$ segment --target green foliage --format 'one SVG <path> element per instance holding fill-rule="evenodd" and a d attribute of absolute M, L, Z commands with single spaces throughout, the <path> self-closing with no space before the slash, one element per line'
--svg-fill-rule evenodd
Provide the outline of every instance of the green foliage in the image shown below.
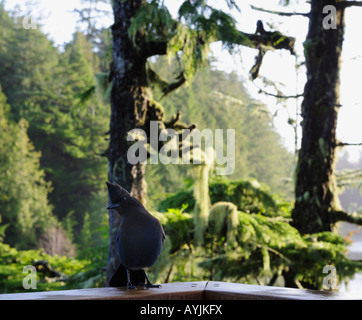
<path fill-rule="evenodd" d="M 188 214 L 184 212 L 185 207 L 181 209 L 174 209 L 170 208 L 165 212 L 161 214 L 156 212 L 153 213 L 161 222 L 164 226 L 167 237 L 170 237 L 172 245 L 169 249 L 171 254 L 178 250 L 184 244 L 191 244 L 193 237 L 193 226 L 192 215 Z"/>
<path fill-rule="evenodd" d="M 191 211 L 194 207 L 195 205 L 195 199 L 194 199 L 192 194 L 193 194 L 191 190 L 185 191 L 187 190 L 183 190 L 173 195 L 170 195 L 165 199 L 160 202 L 158 206 L 158 210 L 163 211 L 161 212 L 167 211 L 168 208 L 182 208 L 183 206 L 186 208 L 190 208 Z"/>
<path fill-rule="evenodd" d="M 254 179 L 249 180 L 217 182 L 210 183 L 210 196 L 213 203 L 220 201 L 226 201 L 231 202 L 237 205 L 238 209 L 248 213 L 260 213 L 269 216 L 279 216 L 289 218 L 290 216 L 291 204 L 282 199 L 280 196 L 270 193 L 270 189 L 267 185 L 260 183 Z"/>
<path fill-rule="evenodd" d="M 157 263 L 150 271 L 149 275 L 153 281 L 166 282 L 208 280 L 208 279 L 255 284 L 296 286 L 306 288 L 321 289 L 324 276 L 322 270 L 325 265 L 334 265 L 337 269 L 338 282 L 349 279 L 362 267 L 360 262 L 350 261 L 346 256 L 348 243 L 341 237 L 331 232 L 303 236 L 284 219 L 287 204 L 273 207 L 273 214 L 262 210 L 266 206 L 255 196 L 255 204 L 250 207 L 250 200 L 253 196 L 249 194 L 244 208 L 253 208 L 254 212 L 245 212 L 230 202 L 216 202 L 210 209 L 210 218 L 204 233 L 203 246 L 195 238 L 195 220 L 191 214 L 185 212 L 188 208 L 186 203 L 180 208 L 168 209 L 164 212 L 152 212 L 163 224 L 167 238 L 160 257 Z M 104 263 L 107 258 L 107 245 L 83 249 L 77 260 L 57 256 L 51 257 L 40 251 L 20 251 L 0 243 L 0 277 L 0 288 L 5 292 L 23 291 L 21 286 L 24 275 L 20 272 L 24 266 L 31 264 L 36 260 L 47 260 L 54 269 L 62 273 L 62 281 L 56 282 L 38 271 L 39 281 L 38 290 L 53 290 L 79 288 L 102 287 L 105 280 Z M 224 182 L 226 186 L 222 187 L 222 181 L 210 187 L 210 190 L 219 189 L 225 190 L 231 183 Z M 244 188 L 248 185 L 245 181 L 234 184 Z M 185 197 L 185 191 L 179 194 Z M 235 191 L 228 194 L 234 196 Z M 275 197 L 269 193 L 269 198 Z M 192 191 L 188 194 L 192 197 Z"/>
<path fill-rule="evenodd" d="M 4 241 L 5 231 L 8 226 L 8 224 L 4 225 L 1 225 L 2 220 L 1 218 L 1 214 L 0 216 L 0 242 L 3 242 Z"/>
<path fill-rule="evenodd" d="M 38 29 L 29 31 L 22 28 L 23 17 L 13 16 L 7 13 L 4 8 L 0 8 L 0 24 L 1 28 L 0 45 L 0 57 L 3 62 L 0 66 L 0 83 L 11 107 L 5 111 L 9 120 L 18 121 L 23 133 L 27 133 L 35 148 L 31 154 L 40 161 L 42 177 L 46 182 L 45 196 L 52 205 L 54 214 L 61 222 L 73 211 L 72 226 L 65 227 L 69 237 L 76 242 L 83 223 L 85 212 L 89 213 L 92 226 L 96 225 L 99 216 L 99 206 L 95 201 L 106 199 L 104 182 L 107 178 L 107 162 L 99 155 L 107 148 L 107 142 L 104 138 L 104 134 L 107 130 L 110 112 L 106 105 L 93 96 L 83 102 L 84 96 L 94 84 L 95 73 L 99 71 L 99 58 L 92 50 L 92 45 L 82 33 L 76 31 L 72 41 L 65 46 L 63 52 L 57 49 L 49 39 Z M 16 217 L 20 211 L 25 216 L 27 210 L 11 210 Z M 34 216 L 42 217 L 34 204 Z M 29 188 L 29 194 L 40 183 L 33 183 L 34 187 Z M 14 246 L 18 239 L 7 239 Z M 34 178 L 40 181 L 39 174 L 33 174 Z M 45 206 L 43 201 L 38 201 L 38 206 Z M 31 227 L 36 220 L 31 223 L 25 222 Z M 98 197 L 103 190 L 104 196 Z M 15 140 L 9 139 L 8 144 Z M 28 215 L 28 220 L 34 219 Z M 7 223 L 5 216 L 3 221 Z"/>
<path fill-rule="evenodd" d="M 80 231 L 79 240 L 82 246 L 86 247 L 87 248 L 91 246 L 92 239 L 92 235 L 90 223 L 90 217 L 88 212 L 86 212 L 84 216 L 84 218 L 82 228 Z"/>
<path fill-rule="evenodd" d="M 290 218 L 290 212 L 292 205 L 288 202 L 284 200 L 278 195 L 270 193 L 270 189 L 264 184 L 260 183 L 254 179 L 249 180 L 229 181 L 228 180 L 211 182 L 209 186 L 210 199 L 212 204 L 222 201 L 230 202 L 235 204 L 239 210 L 249 213 L 260 213 L 267 216 L 278 216 L 286 218 Z M 180 192 L 170 196 L 159 203 L 158 210 L 162 211 L 168 208 L 177 208 L 181 209 L 185 205 L 190 211 L 195 205 L 195 201 L 192 190 L 182 190 Z"/>
<path fill-rule="evenodd" d="M 168 9 L 164 4 L 157 0 L 153 0 L 145 3 L 137 12 L 132 20 L 132 23 L 128 31 L 131 39 L 137 47 L 137 34 L 147 35 L 147 40 L 151 42 L 152 41 L 166 41 L 175 34 L 176 21 L 172 17 Z"/>
<path fill-rule="evenodd" d="M 220 39 L 230 50 L 234 47 L 240 35 L 236 28 L 236 21 L 229 15 L 206 4 L 206 1 L 194 0 L 187 0 L 182 3 L 179 9 L 177 20 L 173 19 L 168 9 L 161 0 L 153 0 L 145 3 L 138 10 L 135 15 L 128 31 L 131 38 L 136 46 L 138 45 L 137 41 L 139 36 L 145 37 L 147 42 L 166 43 L 167 47 L 167 55 L 171 58 L 177 57 L 182 69 L 183 74 L 188 81 L 195 76 L 197 71 L 204 66 L 208 60 L 209 44 Z M 227 1 L 228 7 L 237 7 L 234 1 Z"/>
<path fill-rule="evenodd" d="M 179 20 L 184 21 L 187 26 L 192 26 L 198 33 L 203 42 L 210 43 L 216 40 L 222 40 L 224 45 L 228 46 L 232 49 L 235 44 L 235 40 L 236 34 L 239 34 L 236 28 L 236 22 L 234 18 L 222 11 L 213 8 L 204 1 L 193 0 L 189 1 L 188 0 L 183 2 L 179 10 Z"/>
<path fill-rule="evenodd" d="M 181 204 L 184 200 L 184 207 L 180 209 L 172 209 L 163 214 L 162 220 L 169 242 L 166 247 L 168 260 L 163 258 L 153 269 L 155 279 L 159 281 L 189 281 L 207 279 L 255 284 L 276 285 L 321 289 L 324 277 L 323 268 L 327 265 L 334 265 L 338 270 L 337 274 L 339 282 L 350 278 L 362 267 L 361 263 L 349 260 L 346 255 L 348 243 L 337 234 L 330 232 L 301 236 L 297 230 L 289 224 L 291 206 L 266 190 L 261 191 L 255 180 L 234 182 L 219 182 L 210 185 L 210 198 L 214 204 L 210 210 L 210 218 L 204 236 L 203 247 L 195 240 L 194 231 L 196 226 L 189 226 L 196 221 L 191 216 L 183 212 L 190 201 L 185 190 L 167 200 L 167 204 Z M 224 200 L 233 202 L 220 202 L 220 198 Z M 192 190 L 188 194 L 192 199 Z M 181 237 L 175 230 L 180 230 Z"/>
<path fill-rule="evenodd" d="M 0 200 L 0 212 L 3 222 L 8 228 L 0 228 L 5 232 L 7 242 L 16 243 L 17 247 L 21 248 L 37 245 L 37 239 L 42 233 L 44 229 L 54 224 L 56 220 L 52 213 L 52 208 L 48 202 L 47 195 L 50 190 L 50 183 L 45 182 L 44 173 L 39 167 L 40 153 L 35 151 L 34 148 L 27 135 L 28 122 L 23 118 L 17 124 L 7 116 L 10 107 L 6 103 L 6 99 L 0 88 Z"/>
<path fill-rule="evenodd" d="M 50 265 L 52 269 L 60 273 L 61 277 L 55 278 L 49 277 L 49 275 L 41 270 L 42 269 L 37 270 L 37 289 L 29 289 L 28 292 L 33 291 L 45 291 L 66 289 L 65 281 L 69 275 L 82 271 L 90 262 L 86 260 L 71 259 L 66 257 L 52 256 L 46 254 L 40 250 L 35 250 L 19 251 L 0 241 L 0 293 L 7 293 L 24 292 L 23 283 L 23 279 L 27 275 L 23 273 L 23 269 L 25 266 L 32 265 L 37 261 L 47 261 Z"/>

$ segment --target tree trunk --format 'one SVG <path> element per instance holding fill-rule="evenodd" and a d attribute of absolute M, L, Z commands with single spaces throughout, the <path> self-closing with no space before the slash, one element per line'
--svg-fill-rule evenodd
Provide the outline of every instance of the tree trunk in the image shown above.
<path fill-rule="evenodd" d="M 105 154 L 108 158 L 108 178 L 110 182 L 115 182 L 121 185 L 142 202 L 145 203 L 145 182 L 144 178 L 146 165 L 142 164 L 131 165 L 127 160 L 127 154 L 130 144 L 127 140 L 127 135 L 130 130 L 140 128 L 149 133 L 149 121 L 159 121 L 159 131 L 163 128 L 175 129 L 179 133 L 184 129 L 194 130 L 195 125 L 188 126 L 180 122 L 181 112 L 174 116 L 170 122 L 165 122 L 164 112 L 160 106 L 153 101 L 150 86 L 151 82 L 161 83 L 163 93 L 167 94 L 179 87 L 186 81 L 183 71 L 172 83 L 165 83 L 158 78 L 153 70 L 147 69 L 147 58 L 156 55 L 163 55 L 167 53 L 167 46 L 169 39 L 165 39 L 162 33 L 158 39 L 147 39 L 147 34 L 141 30 L 136 36 L 137 48 L 130 38 L 128 31 L 133 17 L 140 7 L 147 4 L 147 0 L 114 0 L 113 10 L 115 22 L 112 27 L 113 43 L 113 63 L 111 69 L 112 90 L 111 99 L 110 146 Z M 262 44 L 265 49 L 288 49 L 292 54 L 295 39 L 275 32 L 270 32 L 263 35 L 247 34 L 240 32 L 240 36 L 234 39 L 235 43 L 255 47 Z M 107 284 L 114 273 L 120 262 L 115 243 L 115 235 L 120 222 L 119 216 L 110 211 L 109 216 L 110 231 L 109 236 L 109 253 L 107 267 Z M 158 148 L 163 146 L 159 143 Z"/>
<path fill-rule="evenodd" d="M 304 93 L 304 100 L 302 106 L 302 142 L 296 172 L 295 206 L 292 214 L 293 224 L 302 234 L 322 232 L 331 230 L 333 221 L 331 214 L 339 209 L 339 205 L 334 178 L 334 173 L 336 142 L 336 130 L 339 105 L 340 64 L 344 29 L 344 9 L 337 10 L 336 24 L 337 28 L 324 29 L 323 22 L 327 15 L 323 13 L 323 8 L 327 5 L 337 4 L 342 1 L 312 0 L 308 35 L 304 44 L 307 73 L 307 81 Z"/>
<path fill-rule="evenodd" d="M 110 142 L 108 152 L 108 178 L 110 182 L 115 182 L 119 184 L 142 202 L 145 203 L 145 188 L 144 183 L 145 165 L 141 164 L 131 165 L 127 160 L 127 151 L 130 145 L 127 139 L 127 135 L 130 130 L 143 126 L 145 120 L 147 108 L 147 96 L 146 57 L 142 56 L 142 52 L 135 47 L 128 34 L 128 30 L 132 18 L 137 10 L 142 4 L 143 0 L 131 0 L 127 1 L 117 0 L 114 3 L 114 14 L 115 22 L 112 27 L 113 41 L 113 62 L 111 71 L 113 84 L 112 88 L 111 99 Z M 107 268 L 107 284 L 118 266 L 120 262 L 115 243 L 115 236 L 120 222 L 119 215 L 110 210 L 109 215 L 109 252 Z"/>

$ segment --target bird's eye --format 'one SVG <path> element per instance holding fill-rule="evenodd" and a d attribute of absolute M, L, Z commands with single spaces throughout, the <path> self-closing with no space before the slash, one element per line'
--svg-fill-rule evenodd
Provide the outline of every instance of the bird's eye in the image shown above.
<path fill-rule="evenodd" d="M 123 200 L 126 200 L 128 198 L 124 197 L 123 196 Z"/>

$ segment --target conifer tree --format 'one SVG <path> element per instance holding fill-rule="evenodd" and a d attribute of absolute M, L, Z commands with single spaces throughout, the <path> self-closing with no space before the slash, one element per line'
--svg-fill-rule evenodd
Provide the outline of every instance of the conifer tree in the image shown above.
<path fill-rule="evenodd" d="M 1 38 L 0 57 L 4 63 L 0 63 L 0 82 L 10 105 L 9 116 L 16 121 L 25 118 L 28 124 L 27 132 L 36 150 L 41 152 L 40 164 L 45 173 L 46 181 L 52 182 L 52 188 L 48 199 L 54 207 L 54 214 L 62 221 L 70 212 L 74 212 L 74 232 L 79 231 L 82 226 L 84 212 L 88 211 L 95 224 L 99 212 L 94 207 L 93 195 L 99 198 L 99 193 L 103 188 L 103 181 L 106 180 L 107 164 L 100 154 L 106 147 L 105 133 L 109 119 L 109 109 L 100 101 L 93 97 L 87 102 L 82 102 L 82 94 L 94 84 L 95 73 L 99 66 L 99 58 L 92 50 L 92 46 L 83 34 L 76 32 L 72 41 L 65 46 L 64 52 L 60 52 L 40 29 L 25 30 L 22 26 L 22 17 L 12 16 L 0 7 Z M 84 198 L 90 200 L 84 202 Z"/>
<path fill-rule="evenodd" d="M 51 187 L 50 183 L 46 182 L 44 171 L 39 168 L 40 153 L 35 151 L 33 145 L 30 141 L 27 135 L 28 122 L 22 118 L 17 124 L 9 118 L 10 107 L 6 102 L 5 96 L 0 89 L 0 202 L 0 212 L 3 224 L 8 225 L 5 232 L 5 241 L 10 244 L 20 248 L 27 248 L 36 246 L 38 237 L 48 228 L 55 224 L 56 220 L 52 213 L 52 207 L 49 203 L 47 197 Z"/>
<path fill-rule="evenodd" d="M 311 5 L 311 10 L 309 14 L 309 30 L 304 46 L 307 71 L 307 81 L 304 91 L 304 99 L 302 105 L 302 139 L 301 148 L 299 152 L 296 173 L 295 206 L 293 212 L 293 225 L 303 234 L 331 231 L 335 223 L 339 221 L 347 221 L 353 223 L 362 224 L 362 219 L 359 215 L 355 217 L 343 211 L 339 203 L 337 192 L 337 186 L 334 173 L 335 169 L 336 149 L 340 146 L 345 144 L 337 141 L 336 134 L 337 121 L 340 104 L 340 97 L 339 90 L 342 47 L 344 35 L 345 21 L 345 9 L 351 6 L 362 6 L 362 2 L 354 1 L 330 1 L 312 0 Z M 332 11 L 333 16 L 329 17 L 324 13 L 324 8 L 331 5 L 335 10 L 335 15 Z M 331 19 L 336 23 L 335 27 L 330 25 Z"/>

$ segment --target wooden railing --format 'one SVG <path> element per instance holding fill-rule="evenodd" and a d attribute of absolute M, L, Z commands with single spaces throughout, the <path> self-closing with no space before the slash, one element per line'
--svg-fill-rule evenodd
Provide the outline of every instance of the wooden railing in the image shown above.
<path fill-rule="evenodd" d="M 318 291 L 279 287 L 273 287 L 232 283 L 209 281 L 202 281 L 198 282 L 172 283 L 163 284 L 161 288 L 155 288 L 149 289 L 139 288 L 136 290 L 128 290 L 125 288 L 100 288 L 58 291 L 40 292 L 33 292 L 6 294 L 0 294 L 0 300 L 267 300 L 313 300 L 362 299 L 362 292 L 360 296 L 329 291 Z"/>

